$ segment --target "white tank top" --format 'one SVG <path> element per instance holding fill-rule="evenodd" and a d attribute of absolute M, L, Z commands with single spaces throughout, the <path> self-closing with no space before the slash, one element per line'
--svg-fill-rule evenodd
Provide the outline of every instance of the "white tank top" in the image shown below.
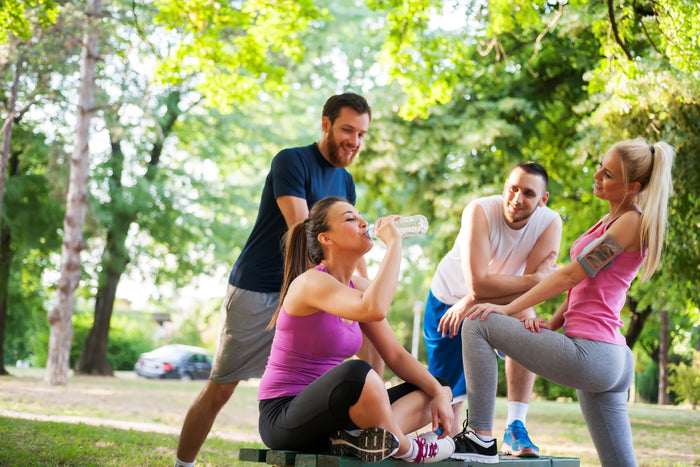
<path fill-rule="evenodd" d="M 522 275 L 529 255 L 542 234 L 558 214 L 548 207 L 538 207 L 524 227 L 518 230 L 513 229 L 506 224 L 503 213 L 503 195 L 494 195 L 475 200 L 485 213 L 489 228 L 489 243 L 490 247 L 488 272 L 492 274 Z M 462 273 L 461 248 L 468 248 L 466 232 L 470 229 L 464 208 L 462 215 L 461 227 L 453 247 L 443 258 L 438 265 L 431 284 L 431 291 L 436 298 L 447 305 L 452 305 L 471 291 Z"/>

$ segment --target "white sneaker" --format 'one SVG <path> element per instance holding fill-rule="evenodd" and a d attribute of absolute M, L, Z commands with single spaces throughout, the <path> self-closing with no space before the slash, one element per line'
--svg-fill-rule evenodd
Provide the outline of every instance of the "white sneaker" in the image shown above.
<path fill-rule="evenodd" d="M 404 459 L 410 462 L 417 463 L 429 463 L 438 462 L 449 458 L 454 453 L 455 447 L 454 440 L 448 436 L 440 439 L 436 433 L 430 431 L 420 435 L 416 438 L 410 438 L 413 444 L 414 456 L 410 459 Z"/>

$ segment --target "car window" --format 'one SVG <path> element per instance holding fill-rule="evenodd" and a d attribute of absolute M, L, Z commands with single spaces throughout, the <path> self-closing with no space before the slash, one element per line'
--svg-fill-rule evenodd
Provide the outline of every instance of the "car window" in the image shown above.
<path fill-rule="evenodd" d="M 192 362 L 203 363 L 211 363 L 212 358 L 210 355 L 206 354 L 193 354 L 193 355 L 190 361 Z"/>
<path fill-rule="evenodd" d="M 153 358 L 160 358 L 176 360 L 184 357 L 185 352 L 183 350 L 173 347 L 165 346 L 149 352 L 149 356 Z"/>

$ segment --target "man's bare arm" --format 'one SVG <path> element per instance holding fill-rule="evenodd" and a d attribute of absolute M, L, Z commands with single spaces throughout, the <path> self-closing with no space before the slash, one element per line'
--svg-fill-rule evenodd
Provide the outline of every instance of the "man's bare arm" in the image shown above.
<path fill-rule="evenodd" d="M 309 212 L 306 200 L 302 198 L 291 196 L 280 196 L 276 200 L 281 212 L 285 219 L 288 229 L 300 222 L 303 222 L 308 216 Z"/>
<path fill-rule="evenodd" d="M 488 225 L 483 211 L 479 210 L 475 214 L 473 221 L 475 224 L 473 238 L 470 239 L 470 251 L 463 253 L 464 274 L 477 299 L 496 303 L 500 302 L 506 297 L 511 299 L 525 292 L 542 280 L 557 269 L 556 263 L 561 237 L 561 221 L 559 217 L 554 218 L 550 224 L 540 237 L 528 258 L 523 275 L 492 274 L 488 273 L 488 242 L 484 245 L 484 237 L 488 240 Z"/>

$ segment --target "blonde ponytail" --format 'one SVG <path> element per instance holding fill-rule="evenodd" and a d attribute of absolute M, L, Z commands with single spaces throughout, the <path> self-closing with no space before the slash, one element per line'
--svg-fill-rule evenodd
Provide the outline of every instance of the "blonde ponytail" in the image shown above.
<path fill-rule="evenodd" d="M 640 235 L 640 248 L 647 248 L 647 256 L 640 279 L 643 283 L 652 276 L 658 266 L 663 248 L 664 240 L 667 224 L 668 201 L 672 191 L 672 167 L 675 154 L 675 149 L 667 143 L 662 141 L 649 145 L 642 137 L 618 143 L 613 148 L 622 160 L 625 183 L 640 182 L 640 189 L 637 195 L 639 204 L 642 211 Z"/>

